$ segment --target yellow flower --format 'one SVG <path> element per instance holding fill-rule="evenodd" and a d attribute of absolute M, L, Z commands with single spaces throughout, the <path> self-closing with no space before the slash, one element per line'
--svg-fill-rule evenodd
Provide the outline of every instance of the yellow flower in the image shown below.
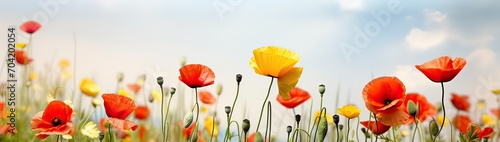
<path fill-rule="evenodd" d="M 279 94 L 285 99 L 290 98 L 289 91 L 293 89 L 297 83 L 301 75 L 303 68 L 301 67 L 293 67 L 300 59 L 299 55 L 292 51 L 287 49 L 273 46 L 266 46 L 253 50 L 254 55 L 251 59 L 249 65 L 254 69 L 255 73 L 266 76 L 278 78 L 278 82 Z"/>
<path fill-rule="evenodd" d="M 29 80 L 32 81 L 34 81 L 35 80 L 37 76 L 35 72 L 33 71 L 31 72 L 30 72 L 29 76 Z"/>
<path fill-rule="evenodd" d="M 47 102 L 48 103 L 49 103 L 55 100 L 55 98 L 50 94 L 48 94 L 46 98 Z M 66 100 L 62 101 L 67 105 L 71 107 L 70 108 L 74 109 L 74 108 L 73 104 L 71 100 Z"/>
<path fill-rule="evenodd" d="M 405 137 L 409 135 L 409 131 L 407 130 L 402 130 L 401 132 L 401 136 Z"/>
<path fill-rule="evenodd" d="M 67 80 L 71 78 L 72 76 L 72 72 L 68 71 L 63 71 L 63 73 L 62 71 L 60 75 L 63 80 Z"/>
<path fill-rule="evenodd" d="M 22 49 L 26 47 L 26 43 L 20 42 L 18 42 L 18 44 L 17 42 L 15 46 L 20 49 Z"/>
<path fill-rule="evenodd" d="M 494 118 L 489 115 L 482 115 L 482 120 L 485 125 L 490 126 L 494 126 L 498 123 L 497 122 L 495 119 L 496 118 Z"/>
<path fill-rule="evenodd" d="M 482 99 L 478 101 L 477 104 L 477 109 L 481 109 L 480 110 L 484 108 L 485 106 L 485 104 L 484 99 L 483 101 Z"/>
<path fill-rule="evenodd" d="M 160 101 L 161 100 L 161 96 L 162 96 L 160 91 L 156 90 L 152 90 L 151 92 L 151 96 L 152 95 L 154 100 L 156 101 Z"/>
<path fill-rule="evenodd" d="M 123 141 L 121 142 L 132 142 L 132 140 L 131 136 L 127 136 L 121 140 Z"/>
<path fill-rule="evenodd" d="M 443 115 L 439 115 L 437 118 L 436 123 L 437 121 L 437 124 L 441 126 L 442 122 L 443 122 L 444 116 Z M 449 123 L 449 119 L 446 118 L 444 124 L 444 126 L 447 126 Z"/>
<path fill-rule="evenodd" d="M 347 105 L 343 106 L 344 107 L 338 109 L 338 113 L 343 116 L 350 119 L 358 117 L 360 113 L 360 110 L 354 105 Z"/>
<path fill-rule="evenodd" d="M 204 106 L 201 106 L 201 112 L 204 113 L 208 112 L 208 107 Z"/>
<path fill-rule="evenodd" d="M 326 116 L 328 124 L 332 124 L 333 122 L 333 117 L 327 113 Z M 315 122 L 317 125 L 319 121 L 320 120 L 315 118 L 318 118 L 321 112 L 322 111 L 317 111 L 314 116 L 313 119 L 315 119 Z"/>
<path fill-rule="evenodd" d="M 95 124 L 91 121 L 89 122 L 87 122 L 83 127 L 81 131 L 82 134 L 90 138 L 97 138 L 99 135 L 100 131 L 98 130 L 97 129 L 97 125 Z"/>
<path fill-rule="evenodd" d="M 496 90 L 492 90 L 492 93 L 496 95 L 500 95 L 500 89 L 494 89 Z"/>
<path fill-rule="evenodd" d="M 99 99 L 94 99 L 96 98 L 92 99 L 92 104 L 95 108 L 96 107 L 101 105 L 101 101 L 100 103 Z"/>
<path fill-rule="evenodd" d="M 62 69 L 67 69 L 65 68 L 69 67 L 70 63 L 68 59 L 61 59 L 59 62 L 59 67 Z"/>
<path fill-rule="evenodd" d="M 217 137 L 219 131 L 218 129 L 218 125 L 216 123 L 215 124 L 213 119 L 212 116 L 207 116 L 205 119 L 205 128 L 210 136 L 212 133 L 212 129 L 213 131 L 213 136 L 216 137 Z"/>
<path fill-rule="evenodd" d="M 124 89 L 119 89 L 117 93 L 119 95 L 125 96 L 130 98 L 133 99 L 134 99 L 134 96 L 130 93 Z"/>
<path fill-rule="evenodd" d="M 82 80 L 80 84 L 80 88 L 81 92 L 88 96 L 92 97 L 96 97 L 100 91 L 100 87 L 96 84 L 90 79 L 89 78 L 86 78 L 82 79 Z"/>

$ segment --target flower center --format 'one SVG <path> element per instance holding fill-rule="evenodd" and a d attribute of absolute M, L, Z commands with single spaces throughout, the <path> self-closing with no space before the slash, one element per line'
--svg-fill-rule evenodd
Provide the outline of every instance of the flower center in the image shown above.
<path fill-rule="evenodd" d="M 384 102 L 385 105 L 388 105 L 393 101 L 389 99 L 385 99 Z"/>
<path fill-rule="evenodd" d="M 53 126 L 57 126 L 61 124 L 62 122 L 62 120 L 60 118 L 56 117 L 54 118 L 53 118 L 51 122 Z"/>

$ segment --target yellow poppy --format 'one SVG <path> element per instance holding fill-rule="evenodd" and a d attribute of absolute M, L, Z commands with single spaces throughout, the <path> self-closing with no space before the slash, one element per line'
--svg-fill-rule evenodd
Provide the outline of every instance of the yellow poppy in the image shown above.
<path fill-rule="evenodd" d="M 124 89 L 119 89 L 117 93 L 119 95 L 125 96 L 132 99 L 133 100 L 134 99 L 134 95 L 133 95 L 129 92 Z"/>
<path fill-rule="evenodd" d="M 494 118 L 489 115 L 482 115 L 482 119 L 483 123 L 487 126 L 495 126 L 497 123 L 498 122 L 494 119 L 496 118 Z"/>
<path fill-rule="evenodd" d="M 61 59 L 59 62 L 59 67 L 62 69 L 67 69 L 65 68 L 69 67 L 70 63 L 68 59 Z"/>
<path fill-rule="evenodd" d="M 208 111 L 208 107 L 204 106 L 201 106 L 201 112 L 203 113 L 207 113 Z"/>
<path fill-rule="evenodd" d="M 97 125 L 93 122 L 91 121 L 85 124 L 80 132 L 84 135 L 88 137 L 93 139 L 98 137 L 100 132 L 101 131 L 97 130 Z"/>
<path fill-rule="evenodd" d="M 22 42 L 18 42 L 18 44 L 17 42 L 15 46 L 20 49 L 21 49 L 25 48 L 27 44 Z"/>
<path fill-rule="evenodd" d="M 155 101 L 160 101 L 161 100 L 161 96 L 162 96 L 160 91 L 156 90 L 152 90 L 151 93 L 150 93 Z"/>
<path fill-rule="evenodd" d="M 216 137 L 217 137 L 218 133 L 219 132 L 217 123 L 214 123 L 214 121 L 212 117 L 213 116 L 207 116 L 205 119 L 205 128 L 210 136 L 212 133 L 212 129 L 213 131 L 213 136 Z"/>
<path fill-rule="evenodd" d="M 293 89 L 297 83 L 301 75 L 303 68 L 301 67 L 294 67 L 299 60 L 300 59 L 299 55 L 292 51 L 287 49 L 274 46 L 266 46 L 253 50 L 254 55 L 251 60 L 249 64 L 254 69 L 255 73 L 266 76 L 278 78 L 278 82 L 279 94 L 285 99 L 290 98 L 289 91 Z"/>
<path fill-rule="evenodd" d="M 441 126 L 442 122 L 443 122 L 444 116 L 443 115 L 439 115 L 437 118 L 436 123 L 437 121 L 437 124 Z M 449 119 L 445 119 L 444 126 L 447 126 L 449 123 Z"/>
<path fill-rule="evenodd" d="M 332 124 L 333 122 L 333 117 L 327 113 L 326 115 L 327 121 L 328 124 Z M 319 111 L 317 111 L 314 116 L 313 119 L 315 119 L 315 122 L 317 125 L 319 121 L 320 120 L 315 118 L 318 118 L 321 112 Z"/>
<path fill-rule="evenodd" d="M 346 105 L 341 108 L 338 108 L 338 112 L 339 114 L 344 116 L 345 117 L 350 119 L 358 117 L 360 113 L 360 109 L 359 109 L 354 105 Z"/>
<path fill-rule="evenodd" d="M 482 109 L 485 107 L 485 101 L 483 100 L 479 100 L 477 103 L 477 109 L 481 110 Z"/>
<path fill-rule="evenodd" d="M 492 93 L 496 95 L 500 95 L 500 89 L 494 89 L 496 90 L 492 90 Z"/>
<path fill-rule="evenodd" d="M 82 79 L 82 80 L 80 84 L 80 88 L 81 92 L 88 96 L 92 97 L 96 97 L 100 91 L 100 87 L 96 84 L 90 79 L 89 78 L 86 78 Z"/>
<path fill-rule="evenodd" d="M 34 81 L 35 80 L 37 76 L 35 72 L 33 71 L 31 72 L 30 72 L 29 76 L 29 80 L 32 81 Z"/>

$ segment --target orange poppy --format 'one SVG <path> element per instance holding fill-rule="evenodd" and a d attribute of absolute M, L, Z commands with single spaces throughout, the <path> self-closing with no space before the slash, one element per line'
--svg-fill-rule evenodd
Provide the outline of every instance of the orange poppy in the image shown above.
<path fill-rule="evenodd" d="M 18 64 L 24 65 L 29 64 L 32 60 L 32 59 L 27 57 L 25 51 L 21 50 L 15 50 L 14 55 L 15 53 L 15 59 Z"/>
<path fill-rule="evenodd" d="M 443 56 L 427 62 L 421 65 L 416 65 L 415 67 L 419 70 L 432 81 L 435 82 L 446 82 L 450 81 L 463 69 L 466 64 L 466 60 L 462 58 L 456 58 L 453 60 L 448 56 Z"/>
<path fill-rule="evenodd" d="M 186 137 L 189 138 L 190 137 L 195 125 L 195 123 L 191 123 L 191 124 L 188 128 L 184 128 L 183 131 Z"/>
<path fill-rule="evenodd" d="M 141 89 L 141 85 L 139 84 L 134 84 L 136 83 L 132 84 L 128 84 L 127 86 L 133 93 L 134 91 L 134 94 L 140 93 L 139 92 Z"/>
<path fill-rule="evenodd" d="M 205 90 L 202 90 L 198 92 L 198 96 L 202 103 L 210 105 L 215 103 L 216 101 L 216 99 L 210 92 Z"/>
<path fill-rule="evenodd" d="M 185 84 L 191 88 L 203 87 L 206 86 L 211 85 L 214 83 L 215 75 L 212 70 L 208 67 L 204 65 L 198 64 L 191 64 L 183 66 L 179 70 L 180 74 L 179 79 L 181 81 Z"/>
<path fill-rule="evenodd" d="M 104 134 L 107 130 L 106 125 L 105 127 L 106 119 L 105 118 L 101 118 L 99 123 L 99 127 Z"/>
<path fill-rule="evenodd" d="M 41 26 L 38 22 L 32 21 L 28 21 L 24 23 L 20 26 L 20 29 L 26 32 L 27 33 L 31 34 L 37 31 Z"/>
<path fill-rule="evenodd" d="M 363 90 L 363 98 L 365 102 L 367 109 L 374 113 L 378 121 L 385 125 L 391 126 L 395 126 L 400 125 L 404 123 L 409 119 L 409 115 L 405 112 L 403 103 L 405 98 L 405 87 L 403 83 L 399 79 L 395 77 L 389 77 L 385 76 L 374 79 L 367 84 L 365 86 Z"/>
<path fill-rule="evenodd" d="M 255 132 L 251 134 L 247 137 L 247 142 L 254 142 L 255 137 L 256 133 Z M 266 139 L 266 142 L 270 141 Z"/>
<path fill-rule="evenodd" d="M 481 140 L 483 138 L 489 138 L 493 132 L 493 129 L 491 127 L 487 127 L 485 128 L 481 131 L 480 132 L 478 135 L 479 139 Z M 479 128 L 478 126 L 477 128 Z"/>
<path fill-rule="evenodd" d="M 296 87 L 290 91 L 290 97 L 289 99 L 285 99 L 281 96 L 283 95 L 277 95 L 277 101 L 283 105 L 284 106 L 288 108 L 294 108 L 299 105 L 306 101 L 311 97 L 309 93 L 308 92 L 297 87 Z"/>
<path fill-rule="evenodd" d="M 4 110 L 5 106 L 5 102 L 0 102 L 0 118 L 6 118 L 7 116 L 5 111 Z"/>
<path fill-rule="evenodd" d="M 496 108 L 497 109 L 493 108 L 492 107 L 491 112 L 492 114 L 498 118 L 500 118 L 500 109 Z"/>
<path fill-rule="evenodd" d="M 142 140 L 143 140 L 144 136 L 145 135 L 147 131 L 145 127 L 142 125 L 139 127 L 139 139 Z"/>
<path fill-rule="evenodd" d="M 452 95 L 451 101 L 454 107 L 458 109 L 459 110 L 465 111 L 467 112 L 469 110 L 470 106 L 470 104 L 468 100 L 468 96 L 462 95 L 464 96 L 459 95 L 455 93 L 450 94 Z"/>
<path fill-rule="evenodd" d="M 133 130 L 137 129 L 138 125 L 125 119 L 134 111 L 136 107 L 134 101 L 128 97 L 120 95 L 114 94 L 103 94 L 102 97 L 104 101 L 104 105 L 106 113 L 109 118 L 106 118 L 107 122 L 109 122 L 113 127 L 118 128 L 124 130 L 132 129 Z"/>
<path fill-rule="evenodd" d="M 418 103 L 419 105 L 418 111 L 416 115 L 416 116 L 420 122 L 421 122 L 425 121 L 428 116 L 432 116 L 436 115 L 437 111 L 436 107 L 427 101 L 427 99 L 423 96 L 417 93 L 408 93 L 406 96 L 406 98 L 404 104 L 404 110 L 407 114 L 408 112 L 408 110 L 407 105 L 410 100 L 414 102 L 416 106 Z M 410 124 L 415 122 L 413 121 L 415 121 L 413 117 L 410 117 L 406 122 L 406 124 Z"/>
<path fill-rule="evenodd" d="M 135 118 L 139 119 L 140 120 L 146 120 L 149 116 L 150 113 L 148 107 L 146 106 L 137 106 L 136 110 L 135 111 Z"/>
<path fill-rule="evenodd" d="M 361 122 L 360 123 L 360 124 L 367 128 L 369 130 L 374 134 L 376 135 L 380 135 L 386 132 L 390 129 L 391 126 L 383 125 L 385 124 L 380 123 L 380 121 L 363 121 Z M 376 122 L 378 123 L 375 123 Z"/>
<path fill-rule="evenodd" d="M 11 127 L 13 126 L 6 124 L 1 126 L 0 127 L 0 135 L 4 135 L 9 134 L 9 135 L 13 134 L 17 134 L 18 133 L 17 129 Z"/>
<path fill-rule="evenodd" d="M 453 120 L 454 125 L 460 132 L 464 133 L 466 132 L 468 127 L 472 122 L 468 115 L 457 115 Z"/>
<path fill-rule="evenodd" d="M 39 112 L 32 117 L 31 124 L 32 130 L 36 130 L 40 131 L 35 135 L 40 139 L 44 139 L 50 135 L 63 135 L 72 134 L 73 126 L 72 118 L 75 114 L 70 106 L 59 100 L 55 100 L 50 102 L 47 106 L 44 111 Z"/>

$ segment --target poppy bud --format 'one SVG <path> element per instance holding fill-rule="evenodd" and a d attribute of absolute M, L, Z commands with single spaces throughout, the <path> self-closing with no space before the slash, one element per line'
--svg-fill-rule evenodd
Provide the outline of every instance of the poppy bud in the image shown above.
<path fill-rule="evenodd" d="M 436 110 L 437 108 L 437 113 L 440 113 L 442 110 L 442 105 L 440 101 L 437 105 L 434 106 L 437 106 Z"/>
<path fill-rule="evenodd" d="M 99 139 L 101 142 L 104 138 L 105 134 L 102 132 L 100 132 L 99 135 Z"/>
<path fill-rule="evenodd" d="M 328 129 L 328 125 L 327 121 L 326 116 L 320 116 L 320 121 L 318 125 L 318 133 L 320 142 L 323 142 L 327 133 Z"/>
<path fill-rule="evenodd" d="M 102 103 L 97 99 L 92 99 L 92 103 L 93 107 L 96 107 L 100 105 Z"/>
<path fill-rule="evenodd" d="M 231 111 L 231 107 L 229 106 L 225 106 L 225 111 L 228 116 Z"/>
<path fill-rule="evenodd" d="M 176 90 L 176 88 L 172 87 L 171 86 L 170 93 L 171 95 L 175 94 Z"/>
<path fill-rule="evenodd" d="M 181 57 L 180 61 L 180 65 L 183 66 L 186 64 L 186 57 Z"/>
<path fill-rule="evenodd" d="M 119 83 L 123 81 L 123 73 L 120 72 L 119 74 L 118 72 L 117 79 Z"/>
<path fill-rule="evenodd" d="M 242 79 L 242 75 L 241 74 L 237 74 L 236 76 L 236 80 L 238 84 L 240 83 Z"/>
<path fill-rule="evenodd" d="M 198 140 L 198 132 L 192 132 L 192 136 L 190 140 L 192 142 L 197 142 Z M 197 128 L 196 125 L 195 127 Z"/>
<path fill-rule="evenodd" d="M 250 121 L 248 119 L 244 119 L 242 124 L 242 128 L 245 133 L 247 133 L 249 131 L 250 127 Z"/>
<path fill-rule="evenodd" d="M 193 120 L 193 113 L 191 112 L 189 112 L 185 115 L 184 120 L 184 128 L 188 128 L 191 124 Z"/>
<path fill-rule="evenodd" d="M 339 115 L 335 114 L 333 117 L 334 124 L 337 125 L 338 125 L 339 121 Z"/>
<path fill-rule="evenodd" d="M 436 121 L 433 119 L 429 124 L 429 131 L 433 136 L 437 136 L 439 133 L 439 127 Z"/>
<path fill-rule="evenodd" d="M 161 77 L 157 77 L 157 81 L 158 85 L 162 86 L 164 82 L 163 77 L 159 76 Z"/>
<path fill-rule="evenodd" d="M 217 95 L 220 96 L 222 92 L 223 88 L 222 84 L 218 84 L 216 90 Z"/>
<path fill-rule="evenodd" d="M 151 104 L 154 100 L 154 99 L 153 95 L 150 95 L 148 96 L 148 100 Z"/>
<path fill-rule="evenodd" d="M 367 138 L 371 138 L 371 136 L 366 129 L 367 128 L 361 128 L 361 130 L 365 136 Z"/>
<path fill-rule="evenodd" d="M 254 142 L 264 142 L 263 138 L 261 133 L 257 131 L 254 137 Z"/>
<path fill-rule="evenodd" d="M 296 114 L 295 117 L 296 122 L 299 123 L 301 119 L 301 115 L 300 114 Z"/>
<path fill-rule="evenodd" d="M 286 130 L 289 135 L 292 131 L 292 126 L 288 125 Z"/>
<path fill-rule="evenodd" d="M 417 113 L 417 109 L 414 102 L 411 100 L 409 100 L 407 104 L 407 110 L 411 116 L 415 118 Z"/>
<path fill-rule="evenodd" d="M 320 86 L 319 84 L 319 89 L 318 89 L 320 94 L 321 94 L 322 97 L 325 91 L 325 85 L 321 84 Z"/>

